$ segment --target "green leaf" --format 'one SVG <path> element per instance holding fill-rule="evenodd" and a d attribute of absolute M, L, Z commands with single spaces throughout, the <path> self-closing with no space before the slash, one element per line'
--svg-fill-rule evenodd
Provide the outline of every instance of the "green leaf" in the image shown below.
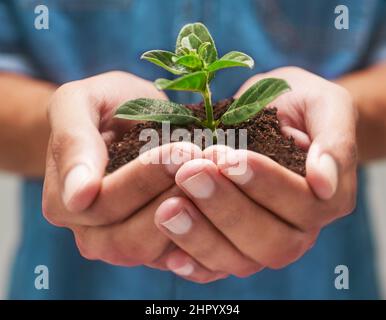
<path fill-rule="evenodd" d="M 182 47 L 186 48 L 190 50 L 195 50 L 197 53 L 198 49 L 202 43 L 200 39 L 194 34 L 189 34 L 188 36 L 184 37 L 181 39 L 181 43 Z"/>
<path fill-rule="evenodd" d="M 201 44 L 198 49 L 198 54 L 201 59 L 206 60 L 208 51 L 208 47 L 212 46 L 211 45 L 209 42 L 205 42 Z"/>
<path fill-rule="evenodd" d="M 144 59 L 153 63 L 165 69 L 174 74 L 179 75 L 184 74 L 188 72 L 184 66 L 180 65 L 176 65 L 173 60 L 177 57 L 174 53 L 168 51 L 158 50 L 152 50 L 150 51 L 144 52 L 140 59 Z"/>
<path fill-rule="evenodd" d="M 153 121 L 157 122 L 168 121 L 173 124 L 181 125 L 185 125 L 196 122 L 200 122 L 200 119 L 194 117 L 192 111 L 183 105 L 168 101 L 151 99 L 143 98 L 128 101 L 119 107 L 115 113 L 115 117 L 124 119 L 135 120 Z"/>
<path fill-rule="evenodd" d="M 240 123 L 245 121 L 252 117 L 259 112 L 264 108 L 264 105 L 260 104 L 259 102 L 255 102 L 248 105 L 244 105 L 243 107 L 231 110 L 231 111 L 225 113 L 221 118 L 221 122 L 226 125 L 232 125 Z"/>
<path fill-rule="evenodd" d="M 188 24 L 183 27 L 180 32 L 177 38 L 176 45 L 176 52 L 178 52 L 179 48 L 183 47 L 187 45 L 192 47 L 188 49 L 194 49 L 198 52 L 200 45 L 206 42 L 210 42 L 211 46 L 207 47 L 207 55 L 205 61 L 209 64 L 214 62 L 217 58 L 217 51 L 213 39 L 210 34 L 207 28 L 201 23 L 194 23 L 192 24 Z"/>
<path fill-rule="evenodd" d="M 262 102 L 263 100 L 267 100 L 266 105 L 272 101 L 281 94 L 291 89 L 286 81 L 281 79 L 275 78 L 266 78 L 258 81 L 249 88 L 236 100 L 232 104 L 227 111 L 233 110 L 232 109 L 258 101 Z"/>
<path fill-rule="evenodd" d="M 176 64 L 179 64 L 190 69 L 196 70 L 201 68 L 202 66 L 202 62 L 200 58 L 198 56 L 194 55 L 187 55 L 177 58 L 175 61 Z"/>
<path fill-rule="evenodd" d="M 181 47 L 177 49 L 176 52 L 177 57 L 176 58 L 180 56 L 187 55 L 191 54 L 190 53 L 190 50 L 189 49 L 184 47 Z"/>
<path fill-rule="evenodd" d="M 290 90 L 290 87 L 285 80 L 274 78 L 268 78 L 259 81 L 250 87 L 239 99 L 235 100 L 221 118 L 221 122 L 227 125 L 233 125 L 247 120 L 255 115 L 280 95 Z"/>
<path fill-rule="evenodd" d="M 226 68 L 235 67 L 246 67 L 251 68 L 254 66 L 254 62 L 252 58 L 244 53 L 235 51 L 232 51 L 226 54 L 218 60 L 209 65 L 207 69 L 211 72 Z"/>
<path fill-rule="evenodd" d="M 156 87 L 161 90 L 177 90 L 196 91 L 200 92 L 200 91 L 204 90 L 206 84 L 207 78 L 207 73 L 203 71 L 199 71 L 186 75 L 182 76 L 174 80 L 161 79 L 157 79 L 155 82 Z"/>

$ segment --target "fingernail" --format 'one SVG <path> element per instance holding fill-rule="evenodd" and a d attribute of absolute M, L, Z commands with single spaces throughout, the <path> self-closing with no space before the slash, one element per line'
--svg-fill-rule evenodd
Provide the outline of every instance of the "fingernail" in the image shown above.
<path fill-rule="evenodd" d="M 79 164 L 74 167 L 67 175 L 65 179 L 64 187 L 63 200 L 66 205 L 70 203 L 73 197 L 90 179 L 91 173 L 89 167 L 83 164 Z"/>
<path fill-rule="evenodd" d="M 337 189 L 338 181 L 338 170 L 337 165 L 334 159 L 328 154 L 323 154 L 319 157 L 318 166 L 319 164 L 319 169 L 325 176 L 327 178 L 328 184 L 327 188 L 324 188 L 320 190 L 321 194 L 319 195 L 326 199 L 330 199 L 335 193 Z"/>
<path fill-rule="evenodd" d="M 181 184 L 186 191 L 196 198 L 201 199 L 209 198 L 213 193 L 215 189 L 215 184 L 209 174 L 208 174 L 204 171 L 201 172 L 189 178 L 183 182 Z"/>
<path fill-rule="evenodd" d="M 192 220 L 190 216 L 186 210 L 182 210 L 181 212 L 174 216 L 170 219 L 166 221 L 161 223 L 161 224 L 174 234 L 181 235 L 187 233 L 190 229 L 192 225 Z"/>
<path fill-rule="evenodd" d="M 172 269 L 170 270 L 177 274 L 181 276 L 188 276 L 192 274 L 194 270 L 194 268 L 192 264 L 191 263 L 187 263 L 181 267 Z"/>
<path fill-rule="evenodd" d="M 236 183 L 236 184 L 243 185 L 247 183 L 252 180 L 254 174 L 252 169 L 251 169 L 249 165 L 246 165 L 245 168 L 239 167 L 229 167 L 220 171 L 223 173 L 227 176 L 227 178 Z"/>

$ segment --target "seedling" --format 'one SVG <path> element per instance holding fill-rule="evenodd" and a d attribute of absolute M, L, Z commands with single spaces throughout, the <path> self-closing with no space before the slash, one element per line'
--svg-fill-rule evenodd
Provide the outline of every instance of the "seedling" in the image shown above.
<path fill-rule="evenodd" d="M 214 119 L 210 85 L 211 81 L 218 70 L 234 67 L 244 67 L 253 68 L 254 62 L 250 56 L 238 51 L 232 51 L 219 58 L 214 41 L 207 28 L 201 23 L 186 24 L 181 30 L 177 38 L 175 52 L 160 50 L 152 50 L 144 53 L 141 58 L 149 61 L 180 77 L 173 80 L 163 79 L 156 79 L 155 86 L 161 90 L 174 90 L 198 92 L 202 95 L 205 107 L 206 119 L 201 119 L 195 116 L 192 111 L 183 105 L 168 101 L 143 98 L 128 101 L 117 109 L 115 117 L 133 120 L 140 120 L 160 122 L 168 121 L 172 124 L 183 126 L 194 124 L 211 129 L 216 137 L 216 129 L 220 123 L 227 125 L 234 125 L 246 121 L 254 116 L 277 97 L 291 88 L 284 80 L 275 78 L 266 78 L 255 83 L 243 94 L 231 104 L 225 113 L 218 119 Z"/>

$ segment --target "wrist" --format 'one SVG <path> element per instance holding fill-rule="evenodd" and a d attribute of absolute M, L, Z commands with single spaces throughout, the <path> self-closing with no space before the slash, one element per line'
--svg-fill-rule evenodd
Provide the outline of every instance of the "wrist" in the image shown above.
<path fill-rule="evenodd" d="M 335 82 L 347 89 L 351 95 L 355 106 L 358 112 L 357 140 L 359 153 L 359 159 L 360 163 L 364 163 L 384 157 L 386 154 L 386 147 L 383 141 L 386 134 L 386 90 L 383 79 L 386 69 L 386 65 L 379 65 L 344 76 Z"/>
<path fill-rule="evenodd" d="M 45 153 L 49 136 L 49 127 L 46 113 L 48 103 L 52 94 L 55 90 L 55 86 L 47 82 L 34 79 L 21 75 L 9 73 L 8 74 L 2 73 L 0 76 L 0 91 L 3 98 L 0 113 L 0 150 L 2 155 L 0 158 L 0 168 L 20 174 L 30 176 L 39 176 L 44 175 Z"/>

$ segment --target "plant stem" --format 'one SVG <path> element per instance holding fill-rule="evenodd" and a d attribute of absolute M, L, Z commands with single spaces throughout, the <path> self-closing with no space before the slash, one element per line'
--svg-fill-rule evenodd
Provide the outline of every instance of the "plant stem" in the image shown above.
<path fill-rule="evenodd" d="M 208 128 L 212 130 L 212 132 L 215 132 L 216 129 L 215 124 L 213 112 L 213 108 L 211 98 L 211 92 L 209 86 L 209 84 L 206 84 L 205 90 L 202 93 L 204 100 L 205 109 L 206 113 L 206 121 L 205 121 Z"/>

